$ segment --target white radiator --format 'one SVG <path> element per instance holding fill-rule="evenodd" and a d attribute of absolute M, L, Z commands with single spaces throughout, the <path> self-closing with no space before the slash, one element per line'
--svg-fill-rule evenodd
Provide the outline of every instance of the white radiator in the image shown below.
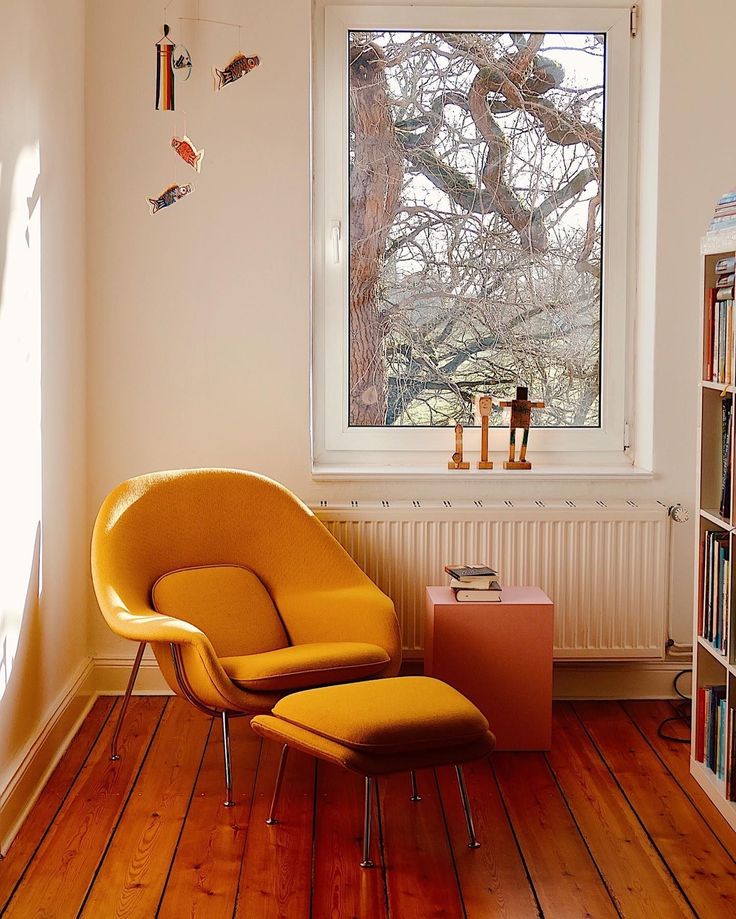
<path fill-rule="evenodd" d="M 354 502 L 337 505 L 324 501 L 312 510 L 361 567 L 394 600 L 408 657 L 422 655 L 425 586 L 447 584 L 443 566 L 449 563 L 489 563 L 498 568 L 502 585 L 537 585 L 555 601 L 555 657 L 559 659 L 663 659 L 666 639 L 669 577 L 670 523 L 664 503 L 640 505 L 632 501 L 459 502 L 454 501 L 410 501 Z"/>

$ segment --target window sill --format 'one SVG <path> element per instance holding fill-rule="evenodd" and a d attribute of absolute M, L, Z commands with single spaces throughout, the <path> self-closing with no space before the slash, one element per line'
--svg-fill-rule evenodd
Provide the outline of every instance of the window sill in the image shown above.
<path fill-rule="evenodd" d="M 501 461 L 491 470 L 481 470 L 474 468 L 467 470 L 452 470 L 435 466 L 421 465 L 412 466 L 314 464 L 312 470 L 312 480 L 323 482 L 336 481 L 376 481 L 418 479 L 426 481 L 492 481 L 496 479 L 525 479 L 537 482 L 552 481 L 649 480 L 655 478 L 652 471 L 626 464 L 593 466 L 589 465 L 555 465 L 536 462 L 531 470 L 505 470 Z"/>

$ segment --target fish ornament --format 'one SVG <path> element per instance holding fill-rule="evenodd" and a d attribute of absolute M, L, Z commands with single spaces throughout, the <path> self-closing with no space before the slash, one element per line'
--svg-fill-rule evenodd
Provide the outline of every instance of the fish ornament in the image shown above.
<path fill-rule="evenodd" d="M 194 186 L 190 184 L 184 185 L 177 185 L 175 184 L 166 189 L 158 198 L 148 198 L 150 213 L 154 214 L 158 211 L 175 203 L 182 198 L 194 191 Z"/>
<path fill-rule="evenodd" d="M 171 146 L 182 159 L 198 173 L 201 171 L 201 165 L 205 152 L 204 148 L 197 150 L 189 137 L 185 134 L 182 138 L 173 137 L 171 141 Z"/>
<path fill-rule="evenodd" d="M 220 90 L 225 86 L 236 81 L 259 65 L 260 61 L 258 56 L 249 56 L 239 53 L 233 59 L 227 67 L 222 70 L 214 68 L 214 73 L 217 85 L 215 89 Z"/>

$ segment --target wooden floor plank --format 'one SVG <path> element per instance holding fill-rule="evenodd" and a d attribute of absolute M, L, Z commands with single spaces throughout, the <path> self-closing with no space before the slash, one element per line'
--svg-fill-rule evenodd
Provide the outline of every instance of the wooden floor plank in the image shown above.
<path fill-rule="evenodd" d="M 497 916 L 512 919 L 526 919 L 539 916 L 539 912 L 525 868 L 487 759 L 464 765 L 463 769 L 477 835 L 481 848 L 469 849 L 465 820 L 455 773 L 451 767 L 437 768 L 436 772 L 466 911 L 469 919 L 492 919 Z"/>
<path fill-rule="evenodd" d="M 633 701 L 622 703 L 623 707 L 683 789 L 689 798 L 715 832 L 718 838 L 732 857 L 736 860 L 736 833 L 690 773 L 690 744 L 670 741 L 658 736 L 657 729 L 662 720 L 675 714 L 672 705 L 666 701 Z M 665 729 L 674 736 L 681 736 L 689 740 L 690 728 L 684 721 L 669 723 Z"/>
<path fill-rule="evenodd" d="M 556 703 L 553 717 L 553 744 L 547 758 L 591 853 L 622 916 L 627 917 L 649 916 L 670 919 L 677 917 L 692 917 L 693 913 L 606 766 L 598 754 L 569 705 Z"/>
<path fill-rule="evenodd" d="M 113 727 L 112 719 L 108 720 L 79 776 L 10 902 L 5 917 L 47 916 L 62 919 L 76 917 L 91 883 L 114 826 L 123 807 L 166 703 L 163 697 L 132 698 L 120 737 L 120 760 L 113 762 L 109 759 L 109 748 Z"/>
<path fill-rule="evenodd" d="M 361 777 L 331 764 L 320 762 L 317 767 L 317 800 L 315 823 L 314 869 L 312 904 L 312 916 L 334 919 L 354 919 L 361 916 L 382 919 L 387 916 L 385 874 L 382 862 L 378 856 L 379 846 L 375 845 L 373 859 L 376 863 L 375 869 L 361 869 L 359 863 L 362 856 L 362 837 L 364 806 L 364 783 Z"/>
<path fill-rule="evenodd" d="M 183 699 L 176 697 L 169 702 L 136 783 L 88 896 L 82 915 L 86 919 L 108 916 L 120 919 L 154 915 L 160 900 L 203 755 L 211 721 Z"/>
<path fill-rule="evenodd" d="M 658 758 L 619 703 L 574 703 L 574 708 L 673 874 L 698 915 L 705 917 L 723 917 L 736 915 L 736 867 L 701 816 L 695 809 L 667 768 Z"/>
<path fill-rule="evenodd" d="M 233 794 L 235 807 L 224 807 L 225 796 L 222 733 L 218 724 L 214 724 L 168 880 L 159 913 L 159 919 L 215 919 L 232 917 L 248 827 L 261 741 L 251 730 L 247 718 L 237 718 L 230 722 L 233 774 Z"/>
<path fill-rule="evenodd" d="M 406 773 L 382 777 L 379 781 L 386 874 L 390 915 L 403 919 L 429 919 L 433 917 L 462 917 L 463 909 L 437 788 L 432 770 L 422 770 L 417 773 L 421 802 L 410 802 L 410 778 Z"/>
<path fill-rule="evenodd" d="M 617 912 L 584 842 L 567 808 L 543 755 L 539 753 L 494 753 L 492 763 L 539 901 L 545 916 L 572 919 L 576 917 L 615 917 Z"/>
<path fill-rule="evenodd" d="M 265 822 L 269 812 L 281 748 L 273 742 L 264 742 L 262 750 L 239 884 L 236 912 L 237 919 L 309 919 L 310 905 L 315 780 L 315 760 L 293 749 L 289 754 L 278 810 L 279 824 L 268 827 Z"/>
<path fill-rule="evenodd" d="M 6 854 L 0 862 L 0 914 L 7 903 L 17 883 L 27 866 L 67 795 L 72 788 L 77 775 L 83 766 L 114 706 L 115 700 L 111 697 L 99 697 L 93 704 L 85 719 L 58 763 L 22 825 Z"/>

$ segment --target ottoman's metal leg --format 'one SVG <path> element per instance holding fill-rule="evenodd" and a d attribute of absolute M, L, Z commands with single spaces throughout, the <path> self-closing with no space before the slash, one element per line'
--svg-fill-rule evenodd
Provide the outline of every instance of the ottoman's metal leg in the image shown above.
<path fill-rule="evenodd" d="M 125 715 L 129 704 L 133 689 L 141 663 L 142 658 L 146 645 L 146 641 L 140 643 L 129 678 L 118 715 L 111 743 L 111 752 L 110 759 L 116 761 L 120 759 L 120 755 L 117 751 L 117 745 L 120 732 Z"/>
<path fill-rule="evenodd" d="M 413 769 L 410 773 L 411 781 L 411 793 L 410 800 L 413 802 L 418 802 L 422 800 L 422 799 L 418 792 L 416 776 L 416 773 Z"/>
<path fill-rule="evenodd" d="M 221 713 L 223 738 L 226 791 L 226 799 L 224 802 L 224 807 L 231 807 L 235 805 L 232 795 L 232 776 L 231 753 L 228 714 L 227 710 Z"/>
<path fill-rule="evenodd" d="M 266 825 L 274 825 L 278 823 L 275 813 L 282 784 L 284 771 L 289 750 L 288 745 L 284 745 L 282 749 L 278 768 L 275 786 L 269 815 L 266 821 Z"/>
<path fill-rule="evenodd" d="M 474 848 L 481 846 L 476 837 L 474 825 L 472 817 L 468 795 L 461 766 L 455 765 L 455 770 L 460 791 L 464 812 L 469 841 L 467 847 Z"/>
<path fill-rule="evenodd" d="M 363 868 L 369 868 L 374 867 L 374 862 L 370 859 L 371 841 L 372 813 L 372 801 L 373 779 L 369 776 L 365 776 L 365 796 L 363 850 L 363 859 L 359 866 Z"/>

